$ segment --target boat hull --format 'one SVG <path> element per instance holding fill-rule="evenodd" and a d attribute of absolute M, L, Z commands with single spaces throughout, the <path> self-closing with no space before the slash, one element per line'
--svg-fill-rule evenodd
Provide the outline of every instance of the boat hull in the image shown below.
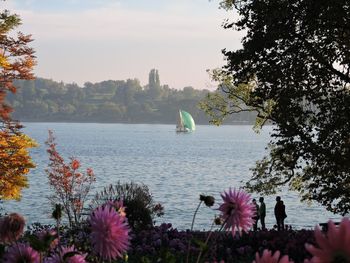
<path fill-rule="evenodd" d="M 177 133 L 183 133 L 181 132 L 186 133 L 190 132 L 192 131 L 186 128 L 177 127 L 176 130 Z"/>

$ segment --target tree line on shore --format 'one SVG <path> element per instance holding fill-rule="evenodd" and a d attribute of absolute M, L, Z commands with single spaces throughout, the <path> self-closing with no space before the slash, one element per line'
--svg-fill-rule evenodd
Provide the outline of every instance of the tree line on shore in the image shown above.
<path fill-rule="evenodd" d="M 167 85 L 161 85 L 159 79 L 159 74 L 157 70 L 152 69 L 149 74 L 149 83 L 143 87 L 138 79 L 116 80 L 108 80 L 96 83 L 87 82 L 81 87 L 74 83 L 68 84 L 48 79 L 40 78 L 33 80 L 19 80 L 14 84 L 19 88 L 16 94 L 11 94 L 7 97 L 9 104 L 16 109 L 12 116 L 23 121 L 81 122 L 137 123 L 175 123 L 178 110 L 182 109 L 190 112 L 197 124 L 209 124 L 209 118 L 198 106 L 199 102 L 205 98 L 210 91 L 208 90 L 199 90 L 189 86 L 179 90 L 171 88 Z M 230 118 L 226 122 L 226 124 L 254 123 L 255 119 L 255 114 L 246 112 Z"/>

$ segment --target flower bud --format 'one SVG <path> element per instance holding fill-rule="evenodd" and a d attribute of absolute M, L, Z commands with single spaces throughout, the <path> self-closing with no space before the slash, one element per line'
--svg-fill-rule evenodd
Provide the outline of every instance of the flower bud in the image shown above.
<path fill-rule="evenodd" d="M 79 169 L 80 165 L 80 162 L 78 160 L 74 159 L 73 159 L 71 163 L 71 165 L 72 169 L 76 170 Z"/>
<path fill-rule="evenodd" d="M 222 225 L 222 219 L 219 217 L 215 217 L 214 221 L 215 225 Z"/>
<path fill-rule="evenodd" d="M 215 201 L 215 198 L 212 196 L 200 195 L 200 201 L 203 201 L 204 202 L 206 206 L 210 207 L 214 205 Z"/>
<path fill-rule="evenodd" d="M 55 207 L 54 211 L 52 213 L 52 217 L 56 220 L 60 220 L 62 217 L 62 205 L 60 204 L 56 204 Z"/>

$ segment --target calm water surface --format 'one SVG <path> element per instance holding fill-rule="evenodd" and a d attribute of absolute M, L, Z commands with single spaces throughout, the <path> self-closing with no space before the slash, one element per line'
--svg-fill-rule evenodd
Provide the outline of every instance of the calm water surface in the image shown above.
<path fill-rule="evenodd" d="M 177 228 L 182 229 L 190 228 L 193 213 L 198 203 L 199 194 L 203 193 L 215 196 L 217 201 L 216 209 L 220 200 L 220 192 L 230 187 L 238 187 L 251 176 L 249 168 L 253 167 L 256 160 L 263 157 L 271 128 L 267 127 L 259 134 L 254 133 L 251 126 L 197 126 L 197 131 L 190 134 L 175 134 L 175 125 L 87 124 L 69 123 L 26 123 L 25 132 L 38 141 L 41 146 L 32 150 L 32 156 L 38 167 L 29 174 L 30 188 L 24 190 L 22 200 L 18 202 L 5 202 L 3 206 L 7 212 L 17 211 L 23 214 L 29 222 L 54 223 L 49 216 L 51 210 L 47 197 L 51 193 L 49 187 L 45 169 L 48 163 L 45 144 L 49 128 L 55 132 L 60 153 L 65 157 L 76 156 L 81 160 L 83 166 L 93 168 L 97 179 L 92 192 L 100 190 L 105 186 L 115 183 L 119 180 L 123 182 L 128 182 L 132 181 L 148 185 L 156 202 L 162 203 L 165 208 L 165 214 L 162 218 L 157 219 L 157 223 L 170 222 Z M 339 218 L 328 212 L 323 208 L 314 204 L 310 206 L 300 202 L 297 193 L 286 191 L 280 194 L 286 205 L 287 215 L 286 224 L 291 224 L 294 228 L 312 227 L 319 222 L 325 222 L 330 218 Z M 214 215 L 218 214 L 216 210 L 203 207 L 198 214 L 195 228 L 200 229 L 209 229 Z M 266 225 L 270 228 L 274 223 L 273 209 L 275 196 L 265 197 L 267 209 Z"/>

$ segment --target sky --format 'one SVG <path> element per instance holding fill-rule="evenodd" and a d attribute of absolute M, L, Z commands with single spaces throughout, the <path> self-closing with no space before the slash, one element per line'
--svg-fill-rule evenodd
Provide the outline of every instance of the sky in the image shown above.
<path fill-rule="evenodd" d="M 215 89 L 215 84 L 210 81 L 207 70 L 223 66 L 225 62 L 221 50 L 225 48 L 229 50 L 234 50 L 241 47 L 241 39 L 244 33 L 231 30 L 225 30 L 220 26 L 226 18 L 232 19 L 234 14 L 218 8 L 220 0 L 62 0 L 8 0 L 0 3 L 1 9 L 8 9 L 12 12 L 20 15 L 23 25 L 18 29 L 26 34 L 32 34 L 34 41 L 32 45 L 36 51 L 37 63 L 35 70 L 36 76 L 70 83 L 74 82 L 82 86 L 86 82 L 97 82 L 105 80 L 124 80 L 130 78 L 138 78 L 144 86 L 148 81 L 148 73 L 153 67 L 159 70 L 161 84 L 167 84 L 172 88 L 181 89 L 186 86 L 191 86 L 197 89 Z"/>

